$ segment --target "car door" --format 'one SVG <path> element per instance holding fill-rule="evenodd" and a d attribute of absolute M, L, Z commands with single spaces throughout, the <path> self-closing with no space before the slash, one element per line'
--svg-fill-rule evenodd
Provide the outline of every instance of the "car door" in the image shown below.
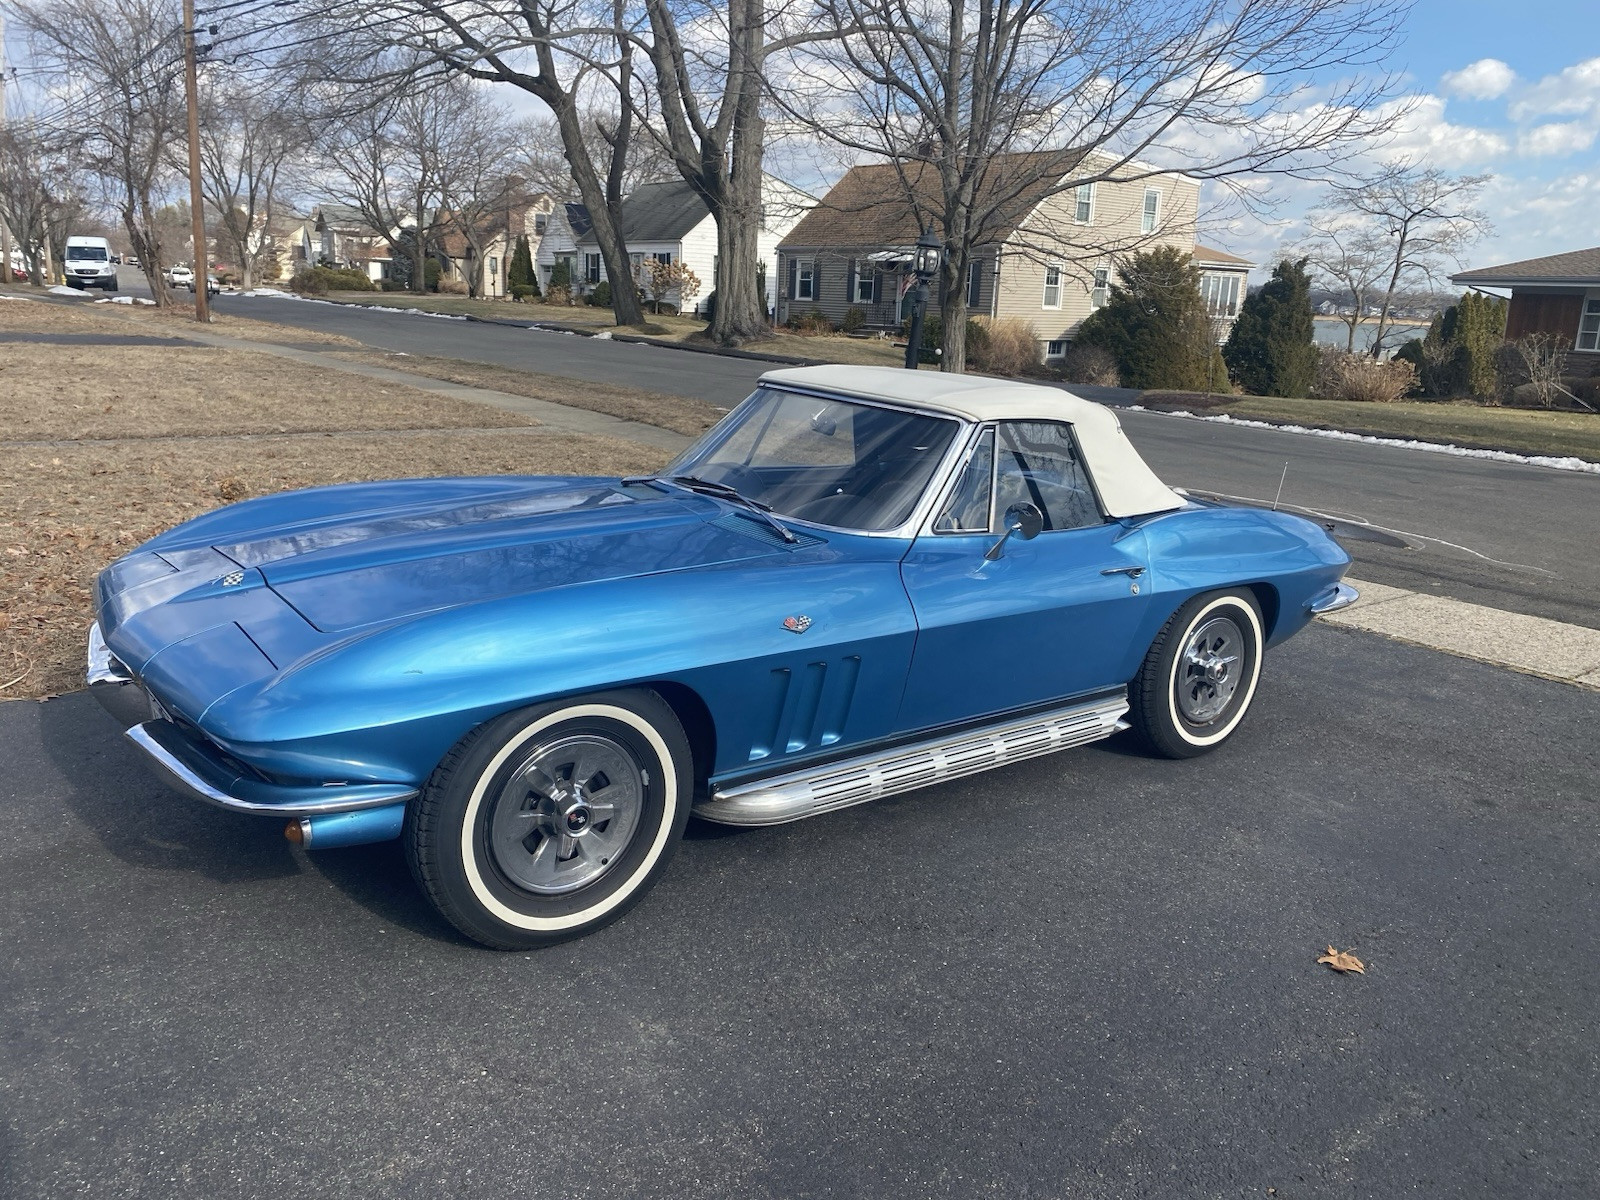
<path fill-rule="evenodd" d="M 1148 567 L 1144 533 L 1104 516 L 1068 423 L 1032 421 L 999 423 L 981 430 L 950 494 L 928 529 L 918 536 L 902 562 L 902 578 L 917 618 L 918 632 L 898 727 L 905 731 L 941 725 L 1124 684 L 1150 596 L 1140 581 Z M 1001 538 L 1006 510 L 1016 503 L 1034 504 L 1044 516 L 1042 531 L 1030 540 L 1009 536 L 994 559 L 986 556 Z"/>

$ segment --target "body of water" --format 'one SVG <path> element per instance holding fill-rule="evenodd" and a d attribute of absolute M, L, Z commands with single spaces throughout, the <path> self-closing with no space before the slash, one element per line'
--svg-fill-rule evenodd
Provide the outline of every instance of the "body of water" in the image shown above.
<path fill-rule="evenodd" d="M 1317 316 L 1314 320 L 1314 339 L 1318 345 L 1345 347 L 1349 336 L 1348 325 L 1336 318 Z M 1423 336 L 1429 327 L 1425 324 L 1418 325 L 1403 324 L 1392 326 L 1386 337 L 1386 344 L 1392 350 L 1411 338 Z M 1369 351 L 1377 330 L 1376 320 L 1369 320 L 1356 327 L 1354 349 L 1358 352 Z"/>

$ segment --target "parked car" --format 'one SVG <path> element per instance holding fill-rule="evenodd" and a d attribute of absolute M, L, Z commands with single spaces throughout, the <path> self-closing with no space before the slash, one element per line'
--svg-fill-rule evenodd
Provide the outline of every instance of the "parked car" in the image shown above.
<path fill-rule="evenodd" d="M 205 284 L 208 295 L 215 295 L 220 294 L 220 283 L 216 277 L 208 272 L 205 277 Z M 189 290 L 193 293 L 197 290 L 194 277 L 191 270 L 188 285 Z"/>
<path fill-rule="evenodd" d="M 163 274 L 168 285 L 172 287 L 188 286 L 192 288 L 194 276 L 192 269 L 186 264 L 174 264 L 166 269 Z"/>
<path fill-rule="evenodd" d="M 658 476 L 453 478 L 342 485 L 256 498 L 189 521 L 139 547 L 100 574 L 88 681 L 150 765 L 180 792 L 236 812 L 278 817 L 291 841 L 312 849 L 399 837 L 422 889 L 463 934 L 495 948 L 529 947 L 587 932 L 619 916 L 658 879 L 692 811 L 709 821 L 759 826 L 807 817 L 1130 731 L 1150 752 L 1179 759 L 1216 750 L 1237 731 L 1255 696 L 1265 650 L 1356 596 L 1341 580 L 1350 559 L 1321 527 L 1286 513 L 1198 502 L 1165 486 L 1136 453 L 1111 410 L 1050 388 L 948 374 L 834 366 L 770 371 L 753 394 Z M 1003 782 L 975 818 L 1005 822 Z"/>
<path fill-rule="evenodd" d="M 65 248 L 64 276 L 68 285 L 78 289 L 96 287 L 115 292 L 118 285 L 117 274 L 109 241 L 103 237 L 81 236 L 68 236 Z"/>

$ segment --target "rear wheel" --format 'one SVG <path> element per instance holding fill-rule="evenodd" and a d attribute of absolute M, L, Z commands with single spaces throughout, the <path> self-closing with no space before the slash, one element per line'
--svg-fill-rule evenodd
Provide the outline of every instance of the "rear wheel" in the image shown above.
<path fill-rule="evenodd" d="M 1194 757 L 1215 749 L 1230 737 L 1242 721 L 1252 701 L 1259 678 L 1264 637 L 1259 607 L 1249 591 L 1207 592 L 1188 601 L 1173 615 L 1153 642 L 1139 674 L 1130 687 L 1130 721 L 1149 749 L 1168 758 Z"/>
<path fill-rule="evenodd" d="M 652 692 L 628 689 L 523 709 L 481 727 L 452 749 L 408 811 L 403 836 L 413 874 L 441 913 L 465 935 L 495 949 L 524 949 L 580 936 L 615 920 L 653 886 L 676 847 L 689 814 L 694 780 L 689 743 L 672 709 Z"/>

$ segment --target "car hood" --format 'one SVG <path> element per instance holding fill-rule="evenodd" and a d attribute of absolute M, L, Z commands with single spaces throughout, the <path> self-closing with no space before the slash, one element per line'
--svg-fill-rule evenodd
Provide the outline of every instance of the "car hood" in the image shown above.
<path fill-rule="evenodd" d="M 211 547 L 246 570 L 259 570 L 267 585 L 320 631 L 337 632 L 458 606 L 558 587 L 707 566 L 775 553 L 763 525 L 708 499 L 594 480 L 530 480 L 508 491 L 500 481 L 480 494 L 418 480 L 410 494 L 386 495 L 384 508 L 349 511 L 332 518 L 319 512 L 286 519 L 242 537 L 213 540 Z"/>

